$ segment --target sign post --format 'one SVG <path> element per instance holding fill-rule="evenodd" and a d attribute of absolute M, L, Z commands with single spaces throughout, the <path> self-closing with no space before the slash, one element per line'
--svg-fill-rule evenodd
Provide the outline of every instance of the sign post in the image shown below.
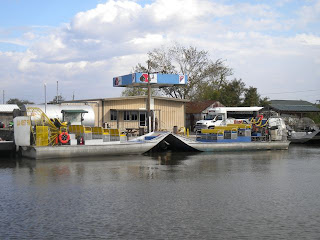
<path fill-rule="evenodd" d="M 151 110 L 151 91 L 150 74 L 150 61 L 148 61 L 148 93 L 147 108 L 146 106 L 147 112 L 147 131 L 148 133 L 153 131 L 152 124 L 151 126 L 152 121 Z"/>
<path fill-rule="evenodd" d="M 147 119 L 146 117 L 147 131 L 148 133 L 154 131 L 153 120 L 153 112 L 151 108 L 152 93 L 151 90 L 153 88 L 167 87 L 176 86 L 184 86 L 187 82 L 187 75 L 179 74 L 168 74 L 154 73 L 150 73 L 150 63 L 148 60 L 148 68 L 147 73 L 134 73 L 122 76 L 114 77 L 113 80 L 113 87 L 138 87 L 147 88 L 147 92 L 148 94 L 146 103 Z"/>

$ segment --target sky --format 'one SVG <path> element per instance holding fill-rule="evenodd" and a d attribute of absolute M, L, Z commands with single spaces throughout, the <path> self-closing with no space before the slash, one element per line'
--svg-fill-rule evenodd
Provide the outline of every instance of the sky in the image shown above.
<path fill-rule="evenodd" d="M 112 84 L 113 77 L 131 73 L 134 67 L 139 63 L 145 63 L 149 51 L 164 46 L 170 46 L 176 42 L 186 47 L 192 46 L 200 50 L 208 51 L 212 60 L 222 59 L 228 67 L 232 67 L 234 74 L 232 78 L 242 79 L 246 86 L 256 87 L 260 95 L 272 99 L 280 99 L 305 100 L 314 103 L 320 99 L 320 0 L 165 0 L 144 1 L 136 0 L 57 0 L 53 1 L 33 0 L 0 0 L 0 103 L 3 99 L 17 98 L 40 103 L 44 102 L 44 84 L 48 101 L 52 100 L 56 94 L 58 80 L 59 86 L 59 93 L 65 99 L 83 99 L 117 97 L 121 95 L 122 88 L 114 88 Z"/>

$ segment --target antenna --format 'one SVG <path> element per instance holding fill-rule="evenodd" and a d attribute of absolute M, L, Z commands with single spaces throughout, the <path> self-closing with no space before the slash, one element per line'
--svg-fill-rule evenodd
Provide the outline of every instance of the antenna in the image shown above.
<path fill-rule="evenodd" d="M 47 105 L 46 94 L 46 83 L 44 83 L 44 90 L 45 104 L 45 114 L 46 112 Z"/>
<path fill-rule="evenodd" d="M 57 83 L 57 90 L 56 103 L 59 104 L 59 100 L 58 91 L 58 80 Z"/>

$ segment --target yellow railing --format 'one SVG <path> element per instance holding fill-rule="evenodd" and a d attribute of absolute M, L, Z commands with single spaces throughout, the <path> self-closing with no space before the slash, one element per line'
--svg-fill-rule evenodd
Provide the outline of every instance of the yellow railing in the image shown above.
<path fill-rule="evenodd" d="M 238 127 L 234 126 L 215 126 L 214 129 L 219 130 L 230 131 L 234 131 L 234 132 L 238 131 Z"/>
<path fill-rule="evenodd" d="M 204 134 L 215 134 L 222 135 L 224 134 L 224 130 L 222 129 L 201 129 L 201 133 Z"/>
<path fill-rule="evenodd" d="M 227 124 L 228 127 L 236 127 L 240 129 L 251 129 L 252 125 L 251 127 L 251 124 Z"/>

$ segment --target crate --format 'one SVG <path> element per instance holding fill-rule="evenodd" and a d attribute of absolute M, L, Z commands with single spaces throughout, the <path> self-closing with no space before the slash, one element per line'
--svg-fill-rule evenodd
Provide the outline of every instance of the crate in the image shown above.
<path fill-rule="evenodd" d="M 224 134 L 224 139 L 237 139 L 238 135 L 238 131 L 225 131 Z"/>

